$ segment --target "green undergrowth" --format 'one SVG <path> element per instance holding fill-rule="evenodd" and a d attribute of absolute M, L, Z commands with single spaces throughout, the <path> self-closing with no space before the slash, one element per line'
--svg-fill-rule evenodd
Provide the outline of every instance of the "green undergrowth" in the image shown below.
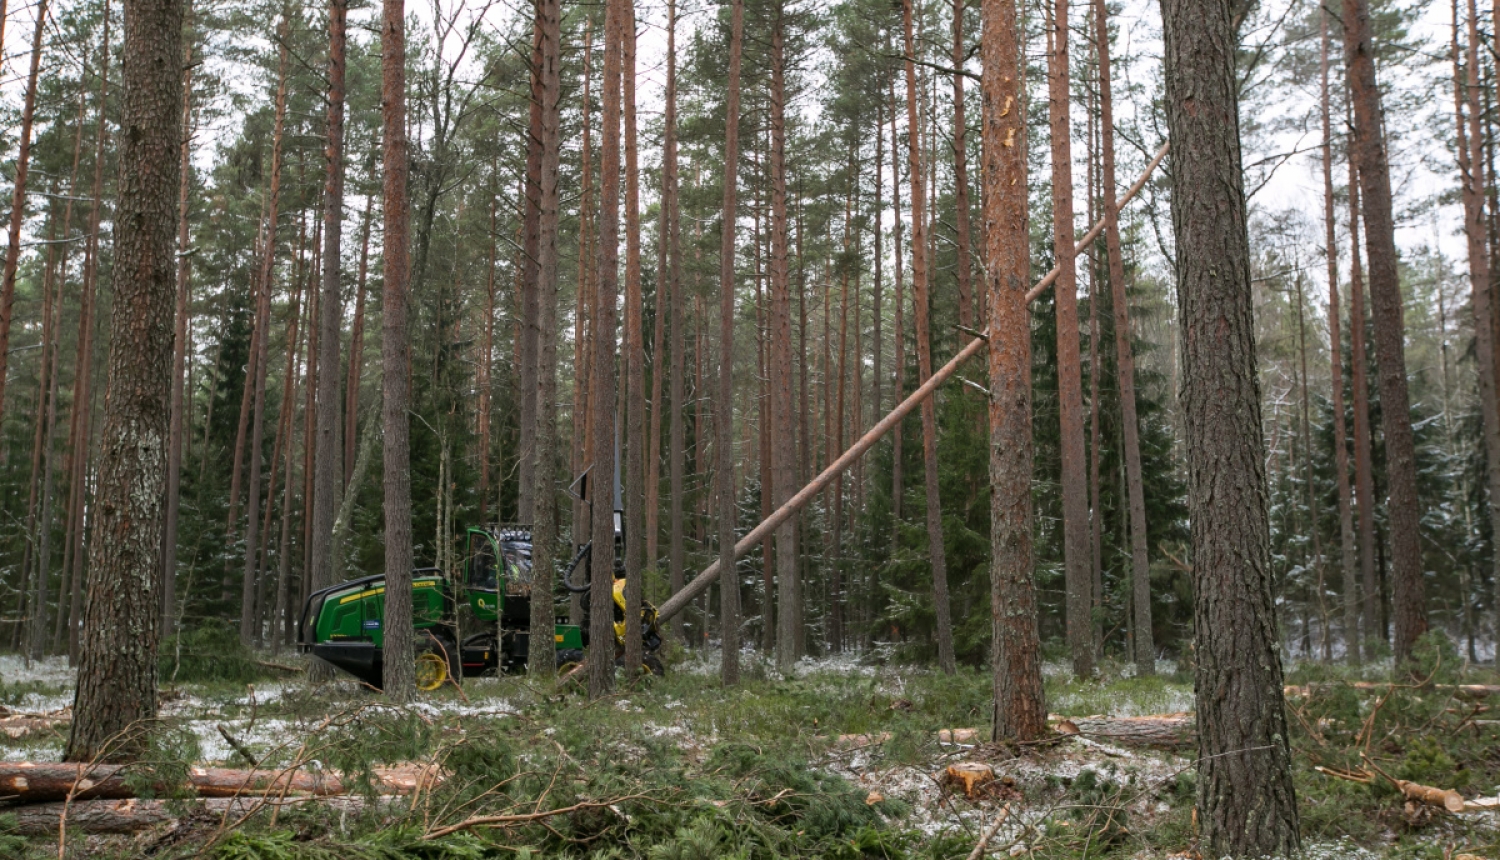
<path fill-rule="evenodd" d="M 425 696 L 411 709 L 392 708 L 383 697 L 345 682 L 308 689 L 290 684 L 251 705 L 241 682 L 220 676 L 182 686 L 202 710 L 166 719 L 151 771 L 162 782 L 205 754 L 217 722 L 239 737 L 264 767 L 336 774 L 365 802 L 361 809 L 313 803 L 259 813 L 228 829 L 216 817 L 188 817 L 167 837 L 76 840 L 77 856 L 277 860 L 545 858 L 687 860 L 718 858 L 965 858 L 1001 800 L 1012 802 L 1031 829 L 1004 838 L 1047 860 L 1162 857 L 1194 846 L 1196 775 L 1190 761 L 1141 752 L 1118 758 L 1074 744 L 1028 752 L 1030 778 L 1000 751 L 980 749 L 960 754 L 992 759 L 1000 774 L 1018 774 L 1016 784 L 977 808 L 960 796 L 938 801 L 837 775 L 834 764 L 858 757 L 870 768 L 933 775 L 954 758 L 936 741 L 936 729 L 972 727 L 987 734 L 991 691 L 988 673 L 965 668 L 952 676 L 907 668 L 846 665 L 783 679 L 753 662 L 741 687 L 726 690 L 701 664 L 690 662 L 592 703 L 579 690 L 517 677 L 475 680 Z M 1312 766 L 1361 768 L 1360 750 L 1392 776 L 1460 790 L 1467 798 L 1494 794 L 1500 782 L 1500 737 L 1482 721 L 1492 705 L 1441 694 L 1433 687 L 1358 689 L 1352 683 L 1376 681 L 1380 672 L 1302 665 L 1290 670 L 1288 682 L 1314 685 L 1315 695 L 1289 701 L 1296 782 L 1309 858 L 1450 858 L 1460 852 L 1495 857 L 1494 829 L 1443 813 L 1411 815 L 1387 783 L 1359 784 L 1322 776 Z M 1048 710 L 1067 715 L 1155 713 L 1191 707 L 1191 678 L 1181 675 L 1137 677 L 1107 664 L 1098 680 L 1047 677 Z M 382 767 L 415 762 L 440 764 L 447 778 L 414 798 L 376 801 Z M 1416 670 L 1433 684 L 1494 682 L 1494 677 L 1463 666 L 1434 639 Z M 0 856 L 21 856 L 13 830 L 0 818 Z M 441 833 L 471 816 L 513 816 L 507 821 Z M 28 849 L 34 857 L 57 856 L 55 840 L 34 839 Z M 878 735 L 880 742 L 853 750 L 839 736 Z"/>

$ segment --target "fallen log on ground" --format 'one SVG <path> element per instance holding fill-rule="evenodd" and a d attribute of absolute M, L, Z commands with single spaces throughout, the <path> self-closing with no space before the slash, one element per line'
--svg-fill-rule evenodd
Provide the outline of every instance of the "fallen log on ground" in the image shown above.
<path fill-rule="evenodd" d="M 1084 717 L 1067 717 L 1049 714 L 1049 720 L 1061 735 L 1074 735 L 1119 745 L 1175 750 L 1194 746 L 1196 742 L 1196 726 L 1194 714 L 1187 712 L 1126 717 L 1094 716 Z M 960 745 L 981 743 L 989 738 L 973 728 L 940 729 L 938 736 L 939 743 Z"/>
<path fill-rule="evenodd" d="M 361 796 L 314 797 L 282 798 L 215 798 L 181 801 L 130 799 L 103 799 L 32 804 L 6 810 L 6 814 L 15 816 L 18 831 L 21 835 L 56 838 L 65 808 L 67 813 L 66 830 L 71 833 L 102 834 L 132 834 L 175 822 L 186 815 L 202 812 L 241 818 L 258 810 L 315 803 L 335 811 L 356 813 L 370 807 L 371 801 Z M 377 797 L 374 803 L 388 802 L 394 798 Z"/>
<path fill-rule="evenodd" d="M 1477 699 L 1500 695 L 1500 685 L 1484 684 L 1433 684 L 1429 685 L 1398 685 L 1415 692 L 1429 691 L 1465 699 Z M 1397 686 L 1387 682 L 1321 682 L 1304 685 L 1289 685 L 1284 688 L 1284 697 L 1308 698 L 1318 689 L 1330 689 L 1345 687 L 1363 692 L 1385 692 Z"/>
<path fill-rule="evenodd" d="M 71 795 L 74 800 L 123 800 L 137 797 L 137 791 L 129 784 L 130 766 L 21 762 L 0 764 L 0 800 L 28 804 L 65 800 Z M 187 773 L 187 787 L 201 798 L 225 798 L 249 796 L 331 796 L 348 794 L 351 789 L 335 775 L 301 770 L 208 768 L 191 766 Z M 374 769 L 376 791 L 382 794 L 408 794 L 441 781 L 441 776 L 433 766 L 404 765 Z M 175 787 L 164 782 L 150 785 L 152 793 L 167 794 Z"/>

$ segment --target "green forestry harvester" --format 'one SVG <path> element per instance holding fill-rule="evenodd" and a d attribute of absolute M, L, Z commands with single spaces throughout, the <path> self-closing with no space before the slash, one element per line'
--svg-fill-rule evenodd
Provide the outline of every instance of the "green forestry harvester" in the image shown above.
<path fill-rule="evenodd" d="M 532 535 L 529 528 L 519 527 L 468 528 L 464 564 L 456 582 L 435 567 L 414 570 L 412 595 L 417 687 L 433 691 L 451 679 L 523 669 L 528 661 L 532 591 Z M 299 627 L 301 649 L 373 686 L 381 686 L 383 671 L 385 576 L 375 575 L 324 588 L 311 594 L 305 602 Z M 558 617 L 552 631 L 558 668 L 566 668 L 583 661 L 587 642 L 586 629 Z M 663 643 L 654 606 L 642 603 L 641 632 L 646 655 L 643 669 L 660 675 L 663 666 L 655 653 Z M 590 545 L 583 545 L 561 578 L 567 590 L 587 596 Z M 624 572 L 617 567 L 614 582 L 614 646 L 617 662 L 623 653 L 625 626 Z M 574 585 L 570 579 L 581 565 L 586 573 L 583 585 Z M 617 530 L 616 545 L 623 543 L 623 535 Z M 464 630 L 460 630 L 460 612 L 465 616 Z"/>

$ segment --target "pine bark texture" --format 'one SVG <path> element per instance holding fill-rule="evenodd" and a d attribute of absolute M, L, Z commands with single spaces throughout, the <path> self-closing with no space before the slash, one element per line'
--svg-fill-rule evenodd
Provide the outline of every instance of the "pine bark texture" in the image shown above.
<path fill-rule="evenodd" d="M 982 80 L 983 200 L 988 268 L 985 275 L 988 308 L 989 466 L 991 501 L 991 559 L 992 665 L 994 696 L 992 740 L 1031 741 L 1047 733 L 1033 564 L 1031 479 L 1033 466 L 1030 319 L 1027 298 L 1030 271 L 1027 221 L 1024 89 L 1015 0 L 982 0 Z"/>
<path fill-rule="evenodd" d="M 718 540 L 722 655 L 721 678 L 726 687 L 739 683 L 740 601 L 737 569 L 735 563 L 735 524 L 733 420 L 733 379 L 735 287 L 735 225 L 739 146 L 740 91 L 744 25 L 744 0 L 731 0 L 731 30 L 726 105 L 725 169 L 721 221 L 719 382 L 715 410 L 715 444 L 718 463 Z"/>
<path fill-rule="evenodd" d="M 558 542 L 557 445 L 557 354 L 559 193 L 561 64 L 561 10 L 559 0 L 537 0 L 537 16 L 541 25 L 541 171 L 539 187 L 538 304 L 540 330 L 536 400 L 537 426 L 533 475 L 535 482 L 530 629 L 538 633 L 529 637 L 528 667 L 531 675 L 550 677 L 556 666 L 553 631 L 556 554 Z"/>
<path fill-rule="evenodd" d="M 157 713 L 157 641 L 160 607 L 157 587 L 166 469 L 176 264 L 174 246 L 181 138 L 183 10 L 181 0 L 127 0 L 124 10 L 124 82 L 119 193 L 116 217 L 114 294 L 108 384 L 101 443 L 100 480 L 71 733 L 64 756 L 67 761 L 113 760 L 133 756 L 139 746 L 118 737 L 135 724 L 154 719 Z"/>
<path fill-rule="evenodd" d="M 387 696 L 398 702 L 409 701 L 415 694 L 411 571 L 413 566 L 410 460 L 410 423 L 408 414 L 411 398 L 408 304 L 410 234 L 407 181 L 409 172 L 405 101 L 405 35 L 404 0 L 383 0 L 381 30 L 383 135 L 382 142 L 384 235 L 383 239 L 382 354 L 383 380 L 383 494 L 386 591 L 385 599 L 383 689 Z"/>
<path fill-rule="evenodd" d="M 1242 857 L 1291 854 L 1298 848 L 1298 816 L 1293 786 L 1271 579 L 1269 514 L 1254 334 L 1249 247 L 1233 62 L 1237 41 L 1229 3 L 1163 0 L 1167 121 L 1174 154 L 1172 212 L 1177 249 L 1183 378 L 1181 398 L 1186 436 L 1193 567 L 1199 774 L 1198 809 L 1205 855 Z"/>
<path fill-rule="evenodd" d="M 1370 8 L 1367 0 L 1342 0 L 1345 29 L 1345 55 L 1354 120 L 1351 141 L 1361 187 L 1382 421 L 1388 481 L 1387 513 L 1391 538 L 1393 652 L 1398 663 L 1410 659 L 1414 643 L 1428 629 L 1420 543 L 1421 526 L 1416 474 L 1415 451 L 1405 357 L 1403 312 L 1394 229 L 1391 181 L 1383 134 L 1382 112 L 1376 78 Z"/>
<path fill-rule="evenodd" d="M 1059 273 L 1054 286 L 1057 356 L 1064 570 L 1066 598 L 1065 629 L 1075 675 L 1083 679 L 1092 675 L 1094 654 L 1092 618 L 1088 494 L 1077 290 L 1077 270 L 1074 252 L 1074 227 L 1069 64 L 1069 0 L 1054 0 L 1049 41 L 1048 71 L 1052 177 L 1053 242 Z"/>
<path fill-rule="evenodd" d="M 918 364 L 918 385 L 924 383 L 932 374 L 930 339 L 928 242 L 926 236 L 925 189 L 922 169 L 913 26 L 913 0 L 903 0 L 903 15 L 906 89 L 907 97 L 909 177 L 911 184 L 912 242 L 912 278 Z M 933 584 L 933 595 L 939 668 L 950 675 L 956 669 L 948 589 L 945 546 L 938 473 L 935 402 L 930 397 L 921 404 L 927 529 Z"/>

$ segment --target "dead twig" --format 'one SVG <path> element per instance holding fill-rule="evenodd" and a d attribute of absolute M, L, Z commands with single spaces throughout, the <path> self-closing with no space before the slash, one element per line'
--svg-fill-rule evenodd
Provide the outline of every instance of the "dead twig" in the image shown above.
<path fill-rule="evenodd" d="M 259 769 L 260 761 L 253 755 L 245 745 L 231 734 L 224 724 L 220 723 L 216 725 L 217 730 L 229 745 L 243 758 L 248 762 L 252 769 Z"/>
<path fill-rule="evenodd" d="M 508 827 L 545 820 L 557 816 L 589 809 L 605 808 L 631 800 L 649 800 L 654 798 L 647 794 L 632 794 L 604 801 L 586 801 L 552 810 L 524 813 L 474 816 L 454 824 L 430 830 L 423 835 L 423 841 L 433 840 L 458 832 L 481 827 Z"/>
<path fill-rule="evenodd" d="M 1007 802 L 1001 809 L 993 821 L 984 832 L 973 850 L 968 856 L 967 860 L 979 860 L 983 855 L 988 844 L 1009 816 L 1011 807 Z"/>

